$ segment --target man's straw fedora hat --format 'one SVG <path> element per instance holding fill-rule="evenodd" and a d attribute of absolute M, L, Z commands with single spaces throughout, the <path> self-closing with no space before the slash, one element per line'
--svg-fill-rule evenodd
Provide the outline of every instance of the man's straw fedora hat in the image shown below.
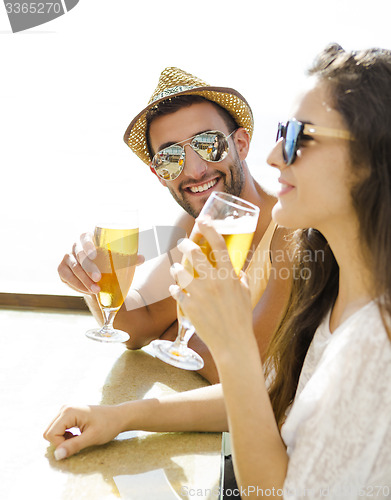
<path fill-rule="evenodd" d="M 151 161 L 146 141 L 146 116 L 149 109 L 168 99 L 181 95 L 198 95 L 218 104 L 229 112 L 239 126 L 245 128 L 252 138 L 253 131 L 253 115 L 250 106 L 241 94 L 235 90 L 230 88 L 210 86 L 202 80 L 176 67 L 168 67 L 161 73 L 158 85 L 149 101 L 148 105 L 135 117 L 129 125 L 124 135 L 124 141 L 137 156 L 145 163 L 149 165 Z"/>

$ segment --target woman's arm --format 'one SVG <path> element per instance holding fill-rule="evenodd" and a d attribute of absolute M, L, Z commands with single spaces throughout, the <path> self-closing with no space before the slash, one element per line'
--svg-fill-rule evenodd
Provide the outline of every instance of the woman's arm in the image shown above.
<path fill-rule="evenodd" d="M 241 348 L 237 347 L 233 356 L 224 356 L 223 360 L 218 361 L 218 368 L 222 384 L 231 438 L 232 453 L 235 472 L 238 485 L 247 491 L 255 494 L 258 487 L 264 490 L 269 489 L 282 490 L 287 471 L 288 457 L 277 427 L 266 388 L 259 353 L 256 342 L 243 340 L 241 331 Z"/>
<path fill-rule="evenodd" d="M 186 286 L 186 293 L 178 286 L 171 287 L 172 294 L 179 302 L 184 312 L 193 323 L 198 334 L 210 348 L 217 367 L 222 384 L 232 442 L 235 470 L 238 483 L 243 488 L 253 487 L 282 489 L 287 469 L 288 457 L 275 420 L 265 383 L 262 365 L 252 323 L 250 292 L 247 285 L 235 276 L 223 238 L 209 224 L 201 223 L 198 228 L 212 247 L 217 265 L 213 267 L 195 244 L 187 239 L 182 242 L 181 247 L 187 259 L 192 262 L 200 277 Z M 173 274 L 178 284 L 188 282 L 188 275 L 182 266 L 176 265 L 173 270 Z"/>
<path fill-rule="evenodd" d="M 129 430 L 138 430 L 168 432 L 173 431 L 181 432 L 186 431 L 217 432 L 227 431 L 228 427 L 221 385 L 214 385 L 190 391 L 159 398 L 134 401 L 111 406 L 64 407 L 44 432 L 44 438 L 51 442 L 56 448 L 55 455 L 56 459 L 62 459 L 70 456 L 89 446 L 104 444 L 115 438 L 119 433 Z M 81 434 L 70 439 L 70 434 L 67 430 L 75 427 L 80 428 Z"/>

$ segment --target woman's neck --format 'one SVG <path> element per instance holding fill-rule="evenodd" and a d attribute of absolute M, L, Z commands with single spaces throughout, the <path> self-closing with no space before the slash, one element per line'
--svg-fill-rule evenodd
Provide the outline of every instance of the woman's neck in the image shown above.
<path fill-rule="evenodd" d="M 327 236 L 323 233 L 326 237 L 335 257 L 339 267 L 339 284 L 338 295 L 332 310 L 330 318 L 330 331 L 332 332 L 344 321 L 355 312 L 373 299 L 373 291 L 371 275 L 368 269 L 368 263 L 364 260 L 358 228 L 358 224 L 353 224 L 350 219 L 348 226 L 335 228 Z"/>

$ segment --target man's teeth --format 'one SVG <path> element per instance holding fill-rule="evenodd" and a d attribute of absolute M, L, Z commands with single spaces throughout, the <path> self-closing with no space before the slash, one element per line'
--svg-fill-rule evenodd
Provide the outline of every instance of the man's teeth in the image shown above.
<path fill-rule="evenodd" d="M 206 191 L 208 189 L 212 187 L 217 183 L 217 179 L 215 179 L 205 184 L 198 186 L 194 186 L 189 188 L 191 192 L 195 193 L 200 192 Z"/>

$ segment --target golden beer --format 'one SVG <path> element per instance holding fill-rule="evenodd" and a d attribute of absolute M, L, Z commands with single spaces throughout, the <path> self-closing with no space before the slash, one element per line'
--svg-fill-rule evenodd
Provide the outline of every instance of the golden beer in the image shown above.
<path fill-rule="evenodd" d="M 213 225 L 217 232 L 221 234 L 224 238 L 232 265 L 237 275 L 238 275 L 245 263 L 254 235 L 256 225 L 253 220 L 246 220 L 246 217 L 235 219 L 227 218 L 223 220 L 217 220 L 213 221 Z M 209 244 L 201 234 L 197 232 L 197 227 L 195 226 L 189 238 L 201 247 L 202 251 L 212 265 L 215 265 L 216 260 Z M 188 271 L 192 273 L 192 266 L 185 260 L 183 264 Z M 194 277 L 198 277 L 198 274 L 193 270 Z"/>
<path fill-rule="evenodd" d="M 240 234 L 222 234 L 223 237 L 227 246 L 229 256 L 233 267 L 236 273 L 239 274 L 246 260 L 250 248 L 254 233 L 242 233 Z M 211 247 L 204 237 L 198 234 L 191 238 L 195 243 L 199 245 L 202 251 L 212 265 L 216 264 Z M 194 270 L 194 276 L 198 277 L 197 273 Z"/>
<path fill-rule="evenodd" d="M 98 294 L 98 301 L 103 308 L 119 308 L 123 304 L 131 285 L 134 276 L 137 258 L 139 233 L 138 228 L 128 229 L 119 229 L 96 227 L 94 235 L 97 256 L 94 260 L 101 273 L 101 279 L 98 283 L 101 289 Z"/>
<path fill-rule="evenodd" d="M 235 272 L 237 276 L 242 269 L 246 261 L 249 250 L 254 236 L 255 228 L 253 221 L 251 221 L 251 227 L 242 219 L 238 219 L 234 225 L 231 220 L 218 220 L 213 222 L 214 227 L 223 237 L 227 246 L 229 256 Z M 201 247 L 202 251 L 212 265 L 215 265 L 216 259 L 214 258 L 212 249 L 206 239 L 198 232 L 195 227 L 189 238 Z M 198 274 L 187 259 L 183 259 L 183 265 L 186 270 L 196 278 L 199 278 Z M 183 322 L 185 318 L 179 305 L 177 305 L 177 315 L 179 322 Z M 253 232 L 242 232 L 248 230 Z"/>

